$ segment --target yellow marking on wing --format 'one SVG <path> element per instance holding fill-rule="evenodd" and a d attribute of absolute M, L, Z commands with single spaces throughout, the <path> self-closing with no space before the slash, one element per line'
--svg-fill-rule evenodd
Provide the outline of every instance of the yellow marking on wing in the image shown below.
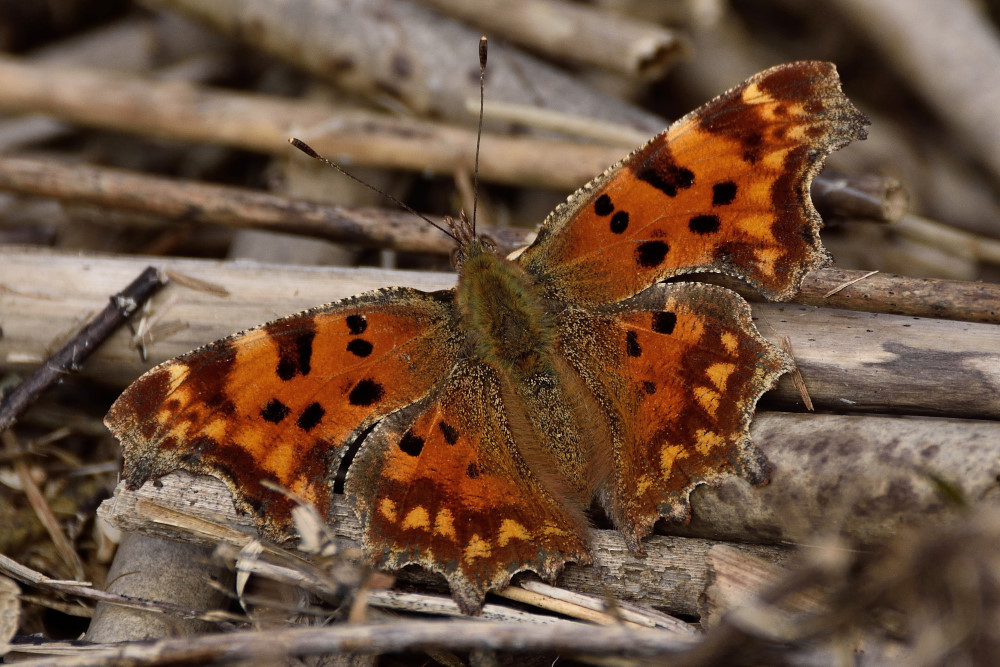
<path fill-rule="evenodd" d="M 541 532 L 544 536 L 565 536 L 569 534 L 556 525 L 550 522 L 545 522 L 542 527 Z"/>
<path fill-rule="evenodd" d="M 771 248 L 758 248 L 754 252 L 758 265 L 759 270 L 764 274 L 768 276 L 775 276 L 775 263 L 783 254 L 779 248 L 773 247 Z"/>
<path fill-rule="evenodd" d="M 172 394 L 176 391 L 178 386 L 187 378 L 189 371 L 188 366 L 180 362 L 167 367 L 165 370 L 169 373 L 169 387 L 168 394 Z M 188 392 L 183 392 L 171 397 L 182 398 L 182 402 L 186 402 L 182 397 Z"/>
<path fill-rule="evenodd" d="M 478 534 L 474 533 L 464 551 L 463 556 L 466 562 L 470 563 L 477 558 L 488 558 L 491 554 L 491 548 L 489 543 L 481 538 Z"/>
<path fill-rule="evenodd" d="M 434 529 L 434 534 L 444 536 L 454 541 L 456 537 L 454 526 L 454 519 L 452 513 L 447 509 L 442 509 L 436 514 Z"/>
<path fill-rule="evenodd" d="M 661 472 L 665 477 L 670 475 L 674 470 L 676 461 L 689 456 L 683 445 L 673 445 L 667 444 L 661 449 L 660 462 L 660 468 Z"/>
<path fill-rule="evenodd" d="M 739 346 L 739 341 L 736 335 L 728 332 L 723 332 L 720 337 L 721 342 L 726 351 L 732 356 L 736 356 Z"/>
<path fill-rule="evenodd" d="M 768 94 L 761 90 L 759 86 L 755 83 L 747 86 L 744 90 L 741 97 L 742 101 L 748 104 L 755 104 L 773 103 L 774 99 Z"/>
<path fill-rule="evenodd" d="M 738 223 L 738 228 L 741 233 L 753 239 L 760 241 L 762 245 L 774 245 L 776 242 L 773 232 L 774 217 L 772 212 L 768 211 L 764 212 L 748 214 L 743 216 Z"/>
<path fill-rule="evenodd" d="M 706 373 L 710 380 L 720 392 L 724 392 L 729 378 L 737 367 L 731 363 L 716 363 L 708 367 Z"/>
<path fill-rule="evenodd" d="M 230 429 L 230 423 L 223 419 L 216 419 L 204 426 L 202 429 L 204 435 L 220 443 L 224 442 L 227 440 L 226 436 Z"/>
<path fill-rule="evenodd" d="M 429 514 L 425 508 L 421 506 L 417 506 L 407 514 L 402 523 L 402 529 L 418 528 L 421 529 L 428 529 L 430 526 Z"/>
<path fill-rule="evenodd" d="M 647 474 L 642 474 L 636 484 L 636 496 L 643 496 L 650 487 L 652 486 L 653 482 L 652 478 Z"/>
<path fill-rule="evenodd" d="M 708 387 L 703 386 L 696 389 L 694 393 L 695 397 L 698 402 L 713 418 L 717 413 L 719 400 L 721 397 L 718 392 Z"/>
<path fill-rule="evenodd" d="M 501 524 L 497 541 L 499 546 L 504 547 L 513 539 L 527 540 L 531 539 L 530 532 L 520 523 L 511 519 L 504 519 Z"/>
<path fill-rule="evenodd" d="M 798 143 L 803 141 L 806 136 L 806 125 L 800 124 L 798 125 L 794 125 L 786 129 L 785 140 L 792 140 Z"/>
<path fill-rule="evenodd" d="M 784 168 L 786 156 L 790 149 L 783 150 L 776 150 L 766 153 L 759 165 L 767 169 L 777 172 L 781 172 Z"/>
<path fill-rule="evenodd" d="M 394 523 L 397 518 L 395 502 L 387 498 L 383 498 L 379 504 L 379 512 L 389 521 Z"/>
<path fill-rule="evenodd" d="M 678 320 L 674 332 L 674 336 L 685 341 L 697 341 L 701 339 L 705 332 L 705 325 L 703 319 L 692 313 L 683 305 L 678 306 L 673 303 L 667 309 L 677 309 L 678 315 Z"/>
<path fill-rule="evenodd" d="M 703 429 L 699 429 L 696 434 L 696 439 L 695 446 L 698 452 L 704 455 L 707 455 L 714 449 L 724 445 L 724 439 L 717 433 Z"/>

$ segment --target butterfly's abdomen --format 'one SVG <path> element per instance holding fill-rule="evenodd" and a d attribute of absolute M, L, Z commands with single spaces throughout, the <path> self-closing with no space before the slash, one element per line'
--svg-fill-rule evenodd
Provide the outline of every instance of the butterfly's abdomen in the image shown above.
<path fill-rule="evenodd" d="M 464 259 L 456 296 L 457 304 L 474 347 L 474 353 L 502 372 L 518 378 L 525 378 L 540 371 L 552 352 L 553 331 L 537 289 L 528 275 L 517 265 L 501 257 L 474 239 L 463 251 Z"/>

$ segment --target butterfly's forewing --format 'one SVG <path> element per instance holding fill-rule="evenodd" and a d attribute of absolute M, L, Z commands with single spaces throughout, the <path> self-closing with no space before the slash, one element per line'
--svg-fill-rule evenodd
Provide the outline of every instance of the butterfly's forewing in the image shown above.
<path fill-rule="evenodd" d="M 790 366 L 785 354 L 761 338 L 751 322 L 749 307 L 740 296 L 724 288 L 706 284 L 680 283 L 655 287 L 602 313 L 568 310 L 560 319 L 560 339 L 567 356 L 612 421 L 613 473 L 602 497 L 610 515 L 633 549 L 661 515 L 681 522 L 689 517 L 688 496 L 697 484 L 712 483 L 728 475 L 738 475 L 757 485 L 767 480 L 765 461 L 749 438 L 748 428 L 757 400 Z"/>
<path fill-rule="evenodd" d="M 389 416 L 370 433 L 349 470 L 346 490 L 357 509 L 362 523 L 365 547 L 380 565 L 395 570 L 413 562 L 445 575 L 458 605 L 468 614 L 479 610 L 487 590 L 503 588 L 514 573 L 529 569 L 548 579 L 554 578 L 566 561 L 589 562 L 583 538 L 586 530 L 582 515 L 561 503 L 523 459 L 516 447 L 497 372 L 483 361 L 461 361 L 440 389 L 423 402 Z"/>
<path fill-rule="evenodd" d="M 664 278 L 689 272 L 714 271 L 738 276 L 770 298 L 787 298 L 797 289 L 803 273 L 827 261 L 818 237 L 820 220 L 809 198 L 810 184 L 826 155 L 853 139 L 864 138 L 866 121 L 842 93 L 834 65 L 820 62 L 802 62 L 775 67 L 755 76 L 688 115 L 570 197 L 547 218 L 535 243 L 522 254 L 520 262 L 542 282 L 548 296 L 564 301 L 585 304 L 611 303 L 631 296 Z"/>
<path fill-rule="evenodd" d="M 226 338 L 160 365 L 132 384 L 113 405 L 104 421 L 123 444 L 125 480 L 130 489 L 177 468 L 218 477 L 231 489 L 238 507 L 251 513 L 266 536 L 278 539 L 289 536 L 291 499 L 262 485 L 265 480 L 291 490 L 325 513 L 329 506 L 333 480 L 346 443 L 355 434 L 383 416 L 423 398 L 457 360 L 451 292 L 429 294 L 403 288 L 390 287 L 293 315 Z"/>

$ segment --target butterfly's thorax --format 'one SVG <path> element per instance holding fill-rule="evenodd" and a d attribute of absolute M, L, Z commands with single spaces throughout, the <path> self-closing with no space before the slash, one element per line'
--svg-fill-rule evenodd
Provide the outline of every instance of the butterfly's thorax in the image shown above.
<path fill-rule="evenodd" d="M 530 274 L 519 265 L 500 256 L 477 238 L 463 246 L 456 302 L 473 356 L 492 367 L 499 377 L 504 408 L 516 447 L 548 492 L 580 507 L 588 505 L 594 483 L 594 439 L 607 434 L 604 425 L 592 423 L 597 410 L 586 390 L 557 353 L 557 326 L 552 303 L 545 300 Z"/>
<path fill-rule="evenodd" d="M 477 238 L 463 246 L 461 270 L 456 296 L 456 303 L 475 355 L 494 366 L 500 373 L 522 379 L 534 375 L 543 370 L 552 352 L 553 330 L 540 296 L 529 275 L 518 265 L 498 255 Z"/>

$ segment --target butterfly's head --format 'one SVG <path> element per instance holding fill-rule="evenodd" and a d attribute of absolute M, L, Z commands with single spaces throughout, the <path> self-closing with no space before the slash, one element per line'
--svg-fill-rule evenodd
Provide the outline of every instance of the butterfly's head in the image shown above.
<path fill-rule="evenodd" d="M 444 220 L 457 244 L 452 252 L 451 259 L 453 267 L 460 271 L 469 259 L 486 254 L 499 255 L 497 245 L 490 237 L 477 235 L 473 224 L 463 209 L 457 219 L 447 216 Z"/>

